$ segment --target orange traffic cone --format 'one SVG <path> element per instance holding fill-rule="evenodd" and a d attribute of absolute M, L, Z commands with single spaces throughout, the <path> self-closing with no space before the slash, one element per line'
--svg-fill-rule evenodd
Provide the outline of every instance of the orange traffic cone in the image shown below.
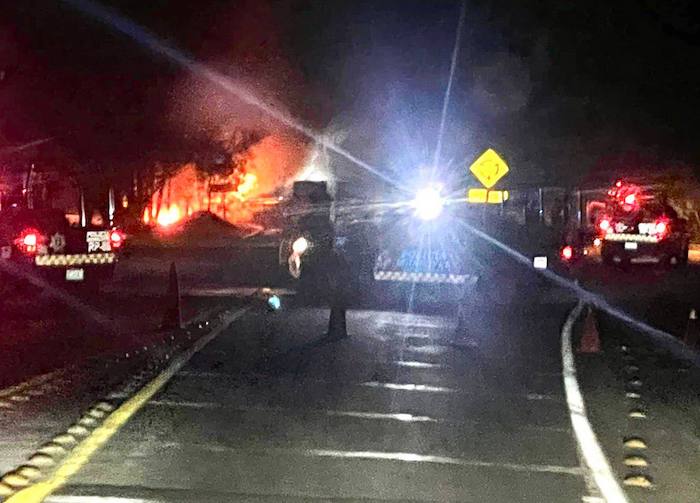
<path fill-rule="evenodd" d="M 700 332 L 700 322 L 697 313 L 695 309 L 691 309 L 689 315 L 686 331 L 684 338 L 684 343 L 691 348 L 695 348 L 698 343 Z"/>
<path fill-rule="evenodd" d="M 601 350 L 600 336 L 598 331 L 595 313 L 589 306 L 583 326 L 582 335 L 579 344 L 578 353 L 592 354 L 599 353 Z"/>

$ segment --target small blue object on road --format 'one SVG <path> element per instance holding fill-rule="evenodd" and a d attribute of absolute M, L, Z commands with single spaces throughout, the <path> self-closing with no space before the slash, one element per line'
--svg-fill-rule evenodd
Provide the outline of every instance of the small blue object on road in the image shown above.
<path fill-rule="evenodd" d="M 281 307 L 281 301 L 280 297 L 276 295 L 273 295 L 268 298 L 267 302 L 268 306 L 271 310 L 276 311 L 280 309 Z"/>

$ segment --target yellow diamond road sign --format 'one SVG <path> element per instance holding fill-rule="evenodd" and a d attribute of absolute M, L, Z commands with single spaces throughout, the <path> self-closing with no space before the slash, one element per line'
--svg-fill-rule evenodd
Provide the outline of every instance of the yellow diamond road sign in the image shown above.
<path fill-rule="evenodd" d="M 488 189 L 492 188 L 500 179 L 508 173 L 509 168 L 505 161 L 492 149 L 489 148 L 470 166 L 470 170 L 479 181 Z"/>

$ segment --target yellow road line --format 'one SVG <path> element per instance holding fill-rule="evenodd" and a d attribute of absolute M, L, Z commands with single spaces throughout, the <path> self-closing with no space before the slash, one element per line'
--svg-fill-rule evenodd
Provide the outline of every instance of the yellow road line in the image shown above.
<path fill-rule="evenodd" d="M 174 358 L 169 366 L 108 416 L 106 420 L 79 444 L 71 452 L 62 462 L 50 478 L 29 487 L 21 490 L 6 500 L 6 503 L 39 503 L 68 482 L 90 459 L 95 453 L 99 449 L 108 442 L 131 417 L 137 412 L 198 352 L 207 344 L 221 333 L 234 321 L 242 316 L 248 310 L 244 308 L 235 312 L 225 319 L 222 325 L 197 341 L 192 347 Z"/>
<path fill-rule="evenodd" d="M 66 369 L 59 369 L 38 376 L 18 384 L 0 390 L 0 398 L 9 396 L 14 394 L 39 385 L 51 380 Z"/>

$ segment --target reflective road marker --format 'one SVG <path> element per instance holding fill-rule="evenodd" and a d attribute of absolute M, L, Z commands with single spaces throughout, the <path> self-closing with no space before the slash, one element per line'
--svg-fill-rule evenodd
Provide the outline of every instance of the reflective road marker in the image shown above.
<path fill-rule="evenodd" d="M 247 309 L 243 308 L 226 317 L 222 324 L 200 339 L 191 347 L 182 353 L 174 357 L 170 365 L 109 415 L 103 423 L 92 431 L 90 435 L 77 445 L 60 464 L 51 477 L 46 480 L 21 490 L 6 500 L 6 503 L 40 503 L 69 481 L 83 466 L 87 464 L 93 455 L 104 445 L 199 351 L 245 313 Z"/>

